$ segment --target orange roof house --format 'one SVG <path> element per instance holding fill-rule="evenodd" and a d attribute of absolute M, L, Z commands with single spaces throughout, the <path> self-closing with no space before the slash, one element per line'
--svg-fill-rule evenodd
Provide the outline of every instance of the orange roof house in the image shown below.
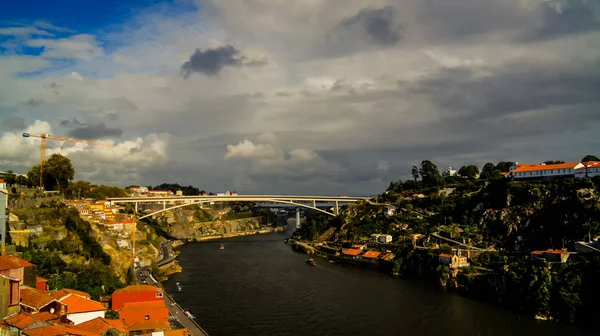
<path fill-rule="evenodd" d="M 121 309 L 126 303 L 149 302 L 161 302 L 164 306 L 163 289 L 148 285 L 132 285 L 115 291 L 112 295 L 111 302 L 112 309 L 117 310 Z"/>
<path fill-rule="evenodd" d="M 160 332 L 156 332 L 152 334 L 143 334 L 139 336 L 188 336 L 188 330 L 184 328 L 185 329 L 181 329 L 169 330 Z"/>
<path fill-rule="evenodd" d="M 33 287 L 37 286 L 36 285 L 36 278 L 32 263 L 18 257 L 11 255 L 0 256 L 0 274 L 6 276 L 10 278 L 18 279 L 21 285 L 25 285 Z"/>
<path fill-rule="evenodd" d="M 25 286 L 20 288 L 20 292 L 21 302 L 20 300 L 21 309 L 26 312 L 35 314 L 43 311 L 47 311 L 51 313 L 57 313 L 61 314 L 62 311 L 64 311 L 64 306 L 59 303 L 52 297 L 43 292 L 36 289 Z"/>
<path fill-rule="evenodd" d="M 516 163 L 511 169 L 511 175 L 515 178 L 526 178 L 545 177 L 568 176 L 574 175 L 576 169 L 585 166 L 579 162 L 567 162 L 569 163 L 551 164 L 522 164 Z"/>
<path fill-rule="evenodd" d="M 127 332 L 126 326 L 119 320 L 111 320 L 103 318 L 96 318 L 78 325 L 77 326 L 78 329 L 84 330 L 96 333 L 96 335 L 104 335 L 107 331 L 111 329 L 115 329 L 121 332 Z"/>
<path fill-rule="evenodd" d="M 126 303 L 118 312 L 121 319 L 124 323 L 130 326 L 143 321 L 168 321 L 169 313 L 168 309 L 163 301 L 161 302 L 144 302 Z"/>
<path fill-rule="evenodd" d="M 361 255 L 362 258 L 371 259 L 377 259 L 378 257 L 381 253 L 376 251 L 368 251 Z"/>
<path fill-rule="evenodd" d="M 91 295 L 85 292 L 66 288 L 63 288 L 51 294 L 50 294 L 54 299 L 59 300 L 67 296 L 72 294 L 84 297 L 84 298 L 91 299 Z"/>
<path fill-rule="evenodd" d="M 82 336 L 98 336 L 99 334 L 71 326 L 59 324 L 55 324 L 42 327 L 26 330 L 22 333 L 25 335 L 32 336 L 63 336 L 67 335 Z"/>
<path fill-rule="evenodd" d="M 34 315 L 28 313 L 22 312 L 6 319 L 5 322 L 9 325 L 20 330 L 24 330 L 34 328 L 50 325 L 45 321 L 39 319 Z"/>
<path fill-rule="evenodd" d="M 17 279 L 9 277 L 0 274 L 0 320 L 6 317 L 16 313 L 20 310 L 20 293 L 19 289 L 20 285 L 20 281 Z"/>
<path fill-rule="evenodd" d="M 101 303 L 79 295 L 73 294 L 69 294 L 58 301 L 66 306 L 67 316 L 68 320 L 72 322 L 76 325 L 98 318 L 104 318 L 106 309 Z"/>
<path fill-rule="evenodd" d="M 170 328 L 170 323 L 167 321 L 148 320 L 144 320 L 136 323 L 128 327 L 128 330 L 131 334 L 133 332 L 150 333 L 164 331 Z"/>
<path fill-rule="evenodd" d="M 355 257 L 360 255 L 363 251 L 358 249 L 356 249 L 350 248 L 352 249 L 348 249 L 343 252 L 344 255 L 349 256 Z"/>

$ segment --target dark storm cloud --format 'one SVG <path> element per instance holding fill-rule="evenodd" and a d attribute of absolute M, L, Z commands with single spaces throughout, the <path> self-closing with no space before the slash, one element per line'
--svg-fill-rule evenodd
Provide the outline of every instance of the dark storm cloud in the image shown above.
<path fill-rule="evenodd" d="M 74 129 L 69 132 L 69 136 L 77 138 L 90 140 L 108 137 L 118 137 L 122 135 L 123 131 L 119 128 L 111 128 L 107 127 L 103 122 L 98 124 L 88 125 L 80 127 Z"/>
<path fill-rule="evenodd" d="M 80 121 L 76 118 L 73 118 L 69 120 L 62 120 L 60 123 L 61 126 L 66 127 L 82 127 L 86 125 L 85 123 Z"/>
<path fill-rule="evenodd" d="M 9 131 L 17 131 L 22 130 L 26 128 L 26 125 L 24 119 L 19 117 L 11 117 L 4 119 L 1 124 L 2 128 L 3 129 Z"/>
<path fill-rule="evenodd" d="M 560 4 L 548 2 L 539 5 L 543 24 L 528 33 L 523 37 L 527 40 L 544 40 L 564 35 L 568 35 L 596 31 L 600 32 L 600 5 L 597 1 L 579 0 L 571 0 Z"/>
<path fill-rule="evenodd" d="M 360 29 L 369 37 L 370 42 L 381 45 L 395 45 L 401 38 L 401 26 L 395 21 L 397 20 L 396 9 L 390 5 L 379 9 L 366 8 L 359 11 L 358 13 L 351 17 L 343 20 L 338 24 L 338 28 L 351 29 Z"/>
<path fill-rule="evenodd" d="M 267 62 L 264 60 L 248 60 L 246 56 L 239 55 L 239 51 L 234 47 L 230 45 L 226 45 L 211 49 L 198 49 L 191 55 L 189 60 L 184 63 L 181 68 L 184 79 L 195 73 L 201 73 L 210 76 L 216 75 L 225 67 L 248 66 L 258 66 L 263 65 Z"/>
<path fill-rule="evenodd" d="M 494 70 L 491 75 L 481 76 L 470 70 L 447 69 L 417 83 L 408 84 L 409 90 L 412 94 L 423 95 L 443 109 L 454 111 L 471 111 L 480 118 L 498 117 L 526 111 L 600 102 L 600 76 L 599 61 L 594 62 L 575 64 L 565 63 L 561 64 L 551 63 L 544 64 L 534 60 L 518 60 L 504 65 Z"/>

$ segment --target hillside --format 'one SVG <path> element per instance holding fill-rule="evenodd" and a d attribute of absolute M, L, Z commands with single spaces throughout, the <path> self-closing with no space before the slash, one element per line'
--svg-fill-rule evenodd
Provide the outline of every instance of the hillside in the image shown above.
<path fill-rule="evenodd" d="M 347 206 L 333 220 L 323 217 L 310 220 L 295 234 L 298 239 L 348 246 L 352 243 L 367 242 L 373 233 L 391 234 L 394 242 L 380 249 L 392 249 L 396 257 L 391 263 L 381 262 L 380 266 L 389 271 L 415 275 L 427 280 L 439 283 L 464 295 L 503 306 L 531 316 L 589 325 L 597 327 L 595 316 L 599 311 L 597 304 L 600 292 L 596 285 L 600 279 L 600 253 L 563 253 L 568 256 L 567 262 L 543 262 L 531 257 L 531 251 L 564 248 L 574 252 L 576 242 L 600 235 L 600 204 L 598 179 L 567 179 L 518 182 L 503 177 L 486 180 L 443 178 L 434 187 L 413 181 L 392 183 L 388 189 L 371 201 Z M 461 252 L 468 257 L 469 267 L 451 268 L 443 265 L 437 256 L 445 253 L 456 254 Z M 383 207 L 395 207 L 397 211 L 387 217 Z"/>

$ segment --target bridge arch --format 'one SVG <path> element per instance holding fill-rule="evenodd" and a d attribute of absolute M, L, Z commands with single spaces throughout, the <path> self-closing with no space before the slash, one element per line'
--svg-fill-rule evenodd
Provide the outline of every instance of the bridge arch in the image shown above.
<path fill-rule="evenodd" d="M 305 208 L 317 211 L 326 214 L 330 216 L 335 217 L 337 214 L 320 209 L 306 204 L 289 201 L 279 200 L 262 200 L 259 202 L 269 202 L 274 203 L 287 204 Z M 192 205 L 196 205 L 213 201 L 208 199 L 206 200 L 199 200 L 192 203 L 186 203 L 177 205 L 147 214 L 138 218 L 142 219 L 157 215 L 158 214 L 172 210 Z M 233 201 L 248 202 L 257 202 L 250 200 L 241 200 L 238 198 Z M 221 202 L 226 202 L 225 200 Z"/>

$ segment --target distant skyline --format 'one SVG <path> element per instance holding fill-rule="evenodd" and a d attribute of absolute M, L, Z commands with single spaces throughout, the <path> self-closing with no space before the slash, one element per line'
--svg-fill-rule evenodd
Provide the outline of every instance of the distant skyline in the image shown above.
<path fill-rule="evenodd" d="M 48 156 L 57 151 L 71 158 L 77 172 L 76 179 L 121 186 L 178 183 L 216 191 L 228 186 L 256 193 L 341 194 L 361 195 L 381 192 L 392 180 L 409 179 L 411 167 L 426 159 L 435 162 L 440 170 L 474 164 L 481 168 L 486 162 L 513 161 L 535 163 L 550 160 L 578 161 L 587 154 L 597 155 L 600 124 L 600 2 L 582 0 L 375 0 L 367 2 L 355 0 L 272 1 L 268 0 L 60 1 L 61 6 L 41 0 L 20 0 L 1 5 L 0 24 L 0 169 L 25 172 L 39 161 L 39 140 L 22 138 L 21 132 L 53 134 L 114 142 L 115 148 L 94 148 L 49 141 Z"/>

